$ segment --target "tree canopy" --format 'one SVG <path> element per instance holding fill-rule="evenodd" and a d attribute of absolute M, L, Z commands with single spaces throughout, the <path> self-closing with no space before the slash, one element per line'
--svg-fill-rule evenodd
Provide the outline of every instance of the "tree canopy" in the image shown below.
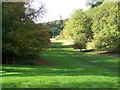
<path fill-rule="evenodd" d="M 25 3 L 9 2 L 4 2 L 2 5 L 2 47 L 3 63 L 11 62 L 12 63 L 15 58 L 19 57 L 34 56 L 36 55 L 46 48 L 47 48 L 50 42 L 49 36 L 48 32 L 44 26 L 40 24 L 39 25 L 35 25 L 35 24 L 28 15 L 28 14 L 25 13 L 26 8 L 24 6 Z M 8 57 L 9 59 L 9 60 L 7 59 Z"/>
<path fill-rule="evenodd" d="M 91 26 L 90 21 L 90 20 L 85 13 L 81 10 L 77 10 L 66 23 L 66 25 L 65 25 L 63 33 L 66 37 L 67 38 L 72 38 L 73 39 L 75 43 L 75 47 L 81 49 L 86 47 L 86 42 L 90 40 L 92 32 L 90 29 L 90 24 Z"/>
<path fill-rule="evenodd" d="M 94 33 L 94 37 L 93 42 L 96 48 L 100 48 L 108 50 L 117 50 L 117 49 L 120 44 L 118 41 L 120 38 L 120 32 L 118 28 L 118 18 L 119 20 L 118 13 L 118 3 L 114 2 L 113 3 L 107 2 L 105 2 L 105 3 L 101 5 L 101 6 L 94 9 L 93 11 L 94 15 L 93 13 L 93 19 L 92 30 Z"/>
<path fill-rule="evenodd" d="M 60 34 L 60 33 L 63 29 L 66 21 L 68 20 L 66 19 L 62 20 L 61 18 L 61 20 L 57 20 L 45 23 L 42 24 L 46 27 L 47 27 L 48 30 L 51 37 L 54 37 Z"/>
<path fill-rule="evenodd" d="M 119 51 L 120 44 L 119 39 L 120 41 L 120 37 L 119 22 L 120 22 L 119 17 L 120 11 L 119 13 L 119 8 L 118 6 L 120 2 L 103 2 L 102 4 L 97 6 L 98 7 L 91 8 L 86 11 L 83 12 L 82 10 L 76 10 L 73 14 L 65 24 L 64 30 L 63 30 L 62 34 L 63 34 L 65 38 L 72 38 L 74 40 L 75 48 L 80 48 L 78 49 L 86 48 L 86 47 L 88 43 L 92 43 L 93 44 L 92 48 L 101 50 L 114 51 Z"/>

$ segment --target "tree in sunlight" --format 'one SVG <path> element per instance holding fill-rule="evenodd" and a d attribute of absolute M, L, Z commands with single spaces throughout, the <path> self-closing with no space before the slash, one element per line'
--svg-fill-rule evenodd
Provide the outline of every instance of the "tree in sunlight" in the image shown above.
<path fill-rule="evenodd" d="M 74 40 L 75 48 L 77 48 L 81 49 L 86 47 L 86 43 L 89 39 L 90 40 L 92 32 L 90 28 L 91 28 L 90 24 L 91 26 L 90 20 L 85 13 L 81 10 L 76 10 L 68 21 L 67 21 L 63 32 L 66 37 L 69 38 L 69 37 L 73 39 Z"/>
<path fill-rule="evenodd" d="M 92 30 L 94 33 L 94 37 L 93 42 L 96 48 L 104 50 L 112 51 L 116 50 L 115 51 L 117 50 L 118 51 L 119 46 L 120 48 L 120 42 L 118 41 L 120 38 L 120 32 L 118 26 L 119 17 L 118 14 L 119 14 L 118 3 L 116 2 L 111 2 L 113 3 L 107 2 L 103 3 L 100 7 L 95 8 L 93 11 L 93 19 Z"/>

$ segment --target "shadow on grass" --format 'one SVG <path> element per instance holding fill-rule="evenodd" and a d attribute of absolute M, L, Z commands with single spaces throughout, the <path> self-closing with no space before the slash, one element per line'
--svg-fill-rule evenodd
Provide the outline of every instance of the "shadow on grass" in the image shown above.
<path fill-rule="evenodd" d="M 79 51 L 81 52 L 93 52 L 95 50 L 93 49 L 86 49 L 84 50 Z"/>
<path fill-rule="evenodd" d="M 117 63 L 109 62 L 112 58 L 106 57 L 108 58 L 101 56 L 103 55 L 96 55 L 86 54 L 86 52 L 92 52 L 90 51 L 86 51 L 82 52 L 78 51 L 68 50 L 69 49 L 73 46 L 71 45 L 61 45 L 64 43 L 58 42 L 53 42 L 51 47 L 52 49 L 45 53 L 44 54 L 43 58 L 49 62 L 50 62 L 54 65 L 52 66 L 23 66 L 25 65 L 21 66 L 13 65 L 14 66 L 7 65 L 9 66 L 3 66 L 3 69 L 1 69 L 5 72 L 2 74 L 3 78 L 6 77 L 28 77 L 45 76 L 97 76 L 102 76 L 106 78 L 107 77 L 118 77 L 118 70 L 116 64 Z M 98 85 L 98 87 L 106 87 L 107 89 L 109 85 L 109 87 L 113 87 L 116 86 L 112 83 L 103 81 L 101 82 L 94 81 L 96 82 L 80 82 L 82 83 L 72 82 L 64 83 L 62 87 L 66 87 L 72 88 L 72 85 L 74 88 L 80 86 L 82 87 L 86 87 L 86 85 L 95 88 L 93 87 L 97 87 L 93 85 Z M 51 83 L 47 86 L 45 87 L 60 87 L 61 83 L 57 82 L 57 84 L 55 83 L 56 84 Z M 10 86 L 13 87 L 21 87 L 16 85 L 19 85 L 17 84 L 13 84 L 16 86 Z M 7 87 L 7 85 L 6 83 L 3 83 L 3 86 Z M 10 84 L 10 83 L 8 84 L 9 86 Z M 114 61 L 113 59 L 112 61 Z M 112 90 L 114 90 L 113 88 Z M 92 85 L 94 86 L 91 86 Z"/>
<path fill-rule="evenodd" d="M 63 82 L 58 80 L 60 79 L 55 77 L 51 82 L 51 78 L 48 84 L 43 84 L 43 87 L 50 88 L 79 88 L 77 87 L 81 88 L 112 88 L 116 86 L 117 87 L 119 86 L 115 83 L 118 81 L 114 82 L 108 82 L 109 80 L 107 82 L 107 78 L 117 77 L 118 76 L 114 74 L 114 75 L 109 72 L 105 72 L 104 70 L 95 68 L 92 69 L 86 68 L 87 69 L 83 68 L 67 69 L 67 68 L 62 69 L 61 67 L 61 69 L 57 68 L 48 68 L 42 67 L 44 68 L 40 67 L 36 66 L 37 67 L 29 66 L 22 66 L 20 67 L 21 69 L 14 68 L 11 72 L 15 71 L 18 73 L 14 74 L 15 73 L 9 74 L 5 74 L 4 73 L 3 78 L 6 77 L 12 77 L 16 78 L 17 77 L 22 79 L 20 82 L 8 82 L 10 83 L 5 82 L 2 84 L 4 89 L 5 86 L 7 88 L 12 87 L 16 88 L 19 87 L 21 88 L 25 86 L 22 84 L 22 80 L 23 82 L 25 81 L 20 77 L 24 77 L 29 78 L 29 76 L 32 80 L 32 76 L 34 78 L 40 78 L 38 79 L 43 78 L 38 76 L 60 76 L 58 77 L 63 76 L 76 76 L 72 78 L 74 78 L 75 79 L 70 79 L 70 81 L 69 79 L 69 77 L 60 78 L 62 79 L 66 78 L 65 79 L 64 83 L 61 83 Z M 26 86 L 30 88 L 33 87 L 38 88 L 42 86 L 38 85 L 41 83 L 38 84 L 34 81 L 32 81 L 33 84 L 28 85 Z M 89 79 L 90 80 L 85 79 L 84 81 L 82 78 L 82 77 L 84 78 L 85 77 Z M 79 81 L 79 79 L 82 80 L 83 80 L 83 81 Z M 107 89 L 110 90 L 115 90 L 113 89 Z M 69 81 L 68 83 L 66 80 L 69 80 Z M 81 77 L 77 77 L 78 76 L 83 76 Z M 48 77 L 47 77 L 45 78 L 50 78 Z M 34 82 L 36 83 L 35 85 Z M 15 67 L 14 65 L 13 67 Z M 44 81 L 43 83 L 45 83 Z M 81 89 L 83 90 L 85 89 Z M 30 69 L 27 69 L 28 68 Z M 104 79 L 106 80 L 103 80 Z"/>
<path fill-rule="evenodd" d="M 60 58 L 58 62 L 62 60 L 63 60 L 63 63 L 65 58 L 72 59 L 77 62 L 79 63 L 79 61 L 82 61 L 90 64 L 94 66 L 98 65 L 98 66 L 106 68 L 109 67 L 107 68 L 111 67 L 115 67 L 116 70 L 117 68 L 119 67 L 115 65 L 119 65 L 116 63 L 118 63 L 118 59 L 113 57 L 101 55 L 92 54 L 88 54 L 87 52 L 71 51 L 73 50 L 70 51 L 70 50 L 67 51 L 66 49 L 62 49 L 57 48 L 50 50 L 49 51 L 49 52 L 45 54 L 44 53 L 44 57 L 46 57 L 48 59 L 53 58 L 51 59 L 55 58 L 53 59 Z M 89 53 L 89 50 L 88 51 Z M 91 53 L 91 50 L 90 51 Z"/>
<path fill-rule="evenodd" d="M 92 75 L 93 76 L 105 76 L 116 77 L 118 73 L 118 67 L 114 65 L 116 65 L 116 63 L 110 62 L 106 62 L 112 59 L 110 58 L 102 57 L 102 55 L 97 55 L 86 54 L 86 52 L 72 51 L 69 50 L 67 52 L 66 48 L 67 46 L 67 50 L 69 46 L 70 45 L 61 45 L 64 43 L 54 42 L 53 45 L 52 49 L 47 52 L 49 53 L 45 53 L 43 57 L 48 59 L 44 59 L 49 61 L 48 62 L 54 61 L 53 62 L 53 66 L 21 66 L 17 67 L 15 66 L 11 66 L 7 68 L 8 67 L 3 67 L 3 71 L 6 73 L 3 73 L 3 77 L 10 76 L 22 77 L 35 76 L 78 76 L 83 75 L 88 76 Z M 13 74 L 16 73 L 18 74 Z M 10 74 L 7 74 L 8 73 Z"/>
<path fill-rule="evenodd" d="M 58 47 L 63 45 L 63 43 L 61 42 L 52 42 L 51 47 L 51 48 L 54 47 Z"/>
<path fill-rule="evenodd" d="M 68 68 L 64 68 L 50 67 L 52 68 L 48 67 L 50 68 L 46 67 L 34 66 L 35 67 L 31 66 L 22 66 L 18 68 L 15 67 L 17 66 L 10 66 L 12 67 L 8 68 L 3 67 L 3 70 L 4 72 L 2 76 L 4 77 L 9 76 L 23 77 L 36 76 L 107 76 L 114 77 L 118 76 L 117 73 L 112 72 L 108 71 L 104 70 L 106 69 L 100 68 L 74 68 L 72 69 Z"/>

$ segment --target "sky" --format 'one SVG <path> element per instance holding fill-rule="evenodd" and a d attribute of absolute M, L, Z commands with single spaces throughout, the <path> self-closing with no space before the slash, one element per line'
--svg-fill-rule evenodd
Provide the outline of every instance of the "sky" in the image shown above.
<path fill-rule="evenodd" d="M 70 16 L 75 10 L 80 9 L 86 10 L 87 9 L 85 3 L 86 5 L 86 0 L 35 0 L 33 4 L 36 8 L 40 6 L 42 1 L 43 4 L 45 4 L 46 13 L 45 14 L 40 22 L 46 22 L 50 21 L 59 20 L 61 15 L 62 19 L 66 19 L 70 17 Z"/>

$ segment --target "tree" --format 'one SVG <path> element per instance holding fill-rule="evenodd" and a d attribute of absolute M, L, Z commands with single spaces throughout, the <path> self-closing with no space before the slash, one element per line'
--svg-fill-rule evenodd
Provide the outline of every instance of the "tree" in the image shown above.
<path fill-rule="evenodd" d="M 115 2 L 111 3 L 106 1 L 103 1 L 105 2 L 95 8 L 91 8 L 83 13 L 82 10 L 77 10 L 66 23 L 63 31 L 62 34 L 64 34 L 64 38 L 65 37 L 74 39 L 75 47 L 80 49 L 85 48 L 86 44 L 92 42 L 92 44 L 96 49 L 110 51 L 120 51 L 119 49 L 120 47 L 120 41 L 119 43 L 120 37 L 120 33 L 119 26 L 120 21 L 119 16 L 120 12 L 119 7 L 120 2 Z M 93 3 L 97 2 L 94 0 L 95 2 L 91 2 Z"/>
<path fill-rule="evenodd" d="M 51 34 L 51 36 L 55 36 L 59 35 L 59 34 L 61 30 L 56 27 L 52 27 L 49 31 Z"/>
<path fill-rule="evenodd" d="M 24 3 L 14 3 L 10 2 L 8 3 L 3 3 L 2 6 L 2 17 L 3 15 L 2 22 L 2 47 L 3 63 L 11 63 L 15 62 L 15 59 L 18 58 L 25 57 L 34 56 L 41 52 L 43 50 L 48 46 L 50 42 L 49 41 L 49 37 L 48 33 L 45 28 L 41 25 L 39 25 L 39 27 L 36 25 L 34 23 L 30 18 L 31 17 L 27 17 L 27 16 L 24 11 L 25 11 Z"/>
<path fill-rule="evenodd" d="M 118 41 L 120 38 L 120 32 L 118 28 L 118 19 L 119 21 L 118 13 L 119 9 L 118 11 L 118 3 L 116 2 L 111 3 L 107 2 L 104 3 L 100 6 L 94 9 L 93 12 L 94 10 L 93 22 L 92 26 L 92 30 L 94 33 L 94 37 L 93 42 L 96 48 L 99 49 L 110 51 L 114 51 L 118 50 L 118 48 L 120 45 L 120 43 Z"/>
<path fill-rule="evenodd" d="M 65 23 L 67 20 L 66 19 L 64 20 L 60 19 L 62 20 L 57 20 L 45 23 L 43 25 L 48 28 L 49 33 L 51 37 L 54 36 L 55 36 L 59 35 L 62 30 L 63 30 Z"/>
<path fill-rule="evenodd" d="M 77 35 L 74 41 L 74 48 L 77 49 L 82 49 L 86 48 L 86 42 L 87 38 L 85 33 L 80 33 L 82 34 Z"/>
<path fill-rule="evenodd" d="M 41 21 L 41 19 L 44 15 L 46 13 L 45 6 L 46 5 L 41 2 L 41 5 L 39 7 L 35 8 L 33 8 L 33 4 L 31 3 L 34 3 L 34 0 L 30 0 L 25 3 L 26 10 L 25 8 L 25 12 L 27 19 L 29 17 L 31 19 L 35 22 L 38 22 L 40 19 Z"/>
<path fill-rule="evenodd" d="M 76 10 L 71 17 L 66 23 L 65 27 L 64 28 L 64 32 L 63 30 L 64 35 L 68 38 L 69 37 L 73 39 L 75 43 L 75 47 L 76 46 L 75 48 L 80 48 L 79 49 L 85 48 L 86 44 L 87 41 L 88 43 L 89 39 L 90 41 L 92 37 L 92 33 L 90 25 L 91 26 L 90 20 L 85 13 L 81 10 Z"/>
<path fill-rule="evenodd" d="M 2 2 L 0 2 L 0 59 L 2 60 Z M 2 65 L 2 61 L 0 62 Z"/>

